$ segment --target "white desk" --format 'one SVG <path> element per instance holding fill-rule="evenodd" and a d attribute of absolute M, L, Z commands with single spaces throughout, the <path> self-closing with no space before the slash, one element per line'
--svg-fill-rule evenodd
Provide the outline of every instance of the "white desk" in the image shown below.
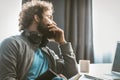
<path fill-rule="evenodd" d="M 86 74 L 92 74 L 90 75 L 94 74 L 92 75 L 99 74 L 106 74 L 111 73 L 112 65 L 113 64 L 90 64 L 89 71 L 90 72 Z M 80 74 L 82 74 L 80 71 L 80 66 L 78 64 L 78 69 Z"/>
<path fill-rule="evenodd" d="M 90 72 L 86 74 L 102 79 L 100 78 L 104 78 L 102 77 L 106 78 L 105 77 L 108 78 L 108 77 L 103 74 L 110 74 L 112 69 L 112 64 L 90 64 L 89 71 Z M 83 73 L 78 72 L 81 74 Z M 79 80 L 81 80 L 80 78 Z M 110 78 L 111 78 L 111 77 L 110 76 Z"/>
<path fill-rule="evenodd" d="M 101 78 L 101 77 L 103 74 L 110 74 L 112 69 L 112 64 L 90 64 L 90 67 L 89 67 L 89 73 L 82 73 L 80 72 L 80 65 L 78 64 L 78 70 L 79 70 L 79 73 L 81 76 L 82 74 L 87 74 L 92 76 Z M 70 80 L 87 80 L 87 79 L 74 79 L 79 76 L 79 75 L 74 76 L 73 78 L 70 79 Z M 101 75 L 101 76 L 100 76 Z M 90 80 L 91 80 L 91 79 Z"/>

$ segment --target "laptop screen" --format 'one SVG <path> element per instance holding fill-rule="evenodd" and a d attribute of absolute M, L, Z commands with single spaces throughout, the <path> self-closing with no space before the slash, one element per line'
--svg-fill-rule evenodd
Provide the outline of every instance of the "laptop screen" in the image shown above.
<path fill-rule="evenodd" d="M 117 45 L 115 55 L 113 63 L 112 71 L 115 72 L 120 73 L 120 42 L 117 42 Z"/>

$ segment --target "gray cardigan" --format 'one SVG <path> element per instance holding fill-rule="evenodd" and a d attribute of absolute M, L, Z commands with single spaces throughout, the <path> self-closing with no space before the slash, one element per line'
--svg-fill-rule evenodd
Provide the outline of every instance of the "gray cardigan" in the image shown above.
<path fill-rule="evenodd" d="M 21 35 L 17 36 L 13 36 L 4 40 L 0 45 L 0 80 L 26 80 L 26 78 L 28 71 L 31 66 L 33 62 L 34 56 L 33 57 L 34 53 L 35 49 L 36 51 L 36 47 L 35 45 L 30 43 L 29 40 L 24 36 Z M 47 46 L 43 47 L 41 47 L 42 51 L 46 54 L 49 61 L 49 68 L 50 68 L 54 71 L 59 74 L 60 73 L 64 75 L 68 78 L 69 78 L 77 74 L 78 73 L 76 60 L 75 57 L 75 53 L 74 55 L 73 50 L 70 42 L 67 43 L 63 45 L 60 45 L 59 47 L 61 51 L 63 58 L 61 59 L 55 54 L 53 50 L 49 49 Z"/>

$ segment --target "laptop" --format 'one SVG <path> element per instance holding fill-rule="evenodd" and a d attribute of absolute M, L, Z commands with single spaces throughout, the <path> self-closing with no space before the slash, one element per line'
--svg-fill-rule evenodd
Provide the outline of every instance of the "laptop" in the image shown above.
<path fill-rule="evenodd" d="M 120 42 L 117 42 L 116 50 L 114 60 L 113 60 L 111 73 L 105 74 L 100 75 L 96 76 L 85 74 L 84 75 L 81 79 L 78 80 L 88 80 L 86 79 L 93 80 L 120 80 Z"/>
<path fill-rule="evenodd" d="M 112 73 L 113 73 L 120 76 L 120 42 L 117 42 L 117 46 L 115 55 L 113 64 L 112 69 Z"/>

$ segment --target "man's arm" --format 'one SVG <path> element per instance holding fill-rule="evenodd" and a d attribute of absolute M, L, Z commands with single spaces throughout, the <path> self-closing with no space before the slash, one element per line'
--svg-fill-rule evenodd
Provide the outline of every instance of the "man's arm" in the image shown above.
<path fill-rule="evenodd" d="M 63 57 L 64 58 L 60 60 L 59 58 L 57 61 L 57 68 L 58 72 L 60 72 L 61 74 L 61 72 L 68 78 L 69 78 L 77 74 L 78 72 L 77 68 L 77 64 L 75 56 L 75 52 L 74 54 L 71 44 L 71 43 L 66 41 L 64 35 L 64 31 L 58 27 L 56 26 L 58 25 L 55 24 L 51 25 L 47 28 L 51 28 L 48 30 L 51 31 L 55 34 L 54 35 L 53 39 L 60 45 L 60 49 Z"/>
<path fill-rule="evenodd" d="M 63 57 L 63 59 L 58 59 L 57 62 L 57 67 L 58 73 L 61 73 L 68 78 L 70 78 L 78 73 L 77 62 L 76 63 L 76 58 L 74 53 L 70 42 L 68 42 L 62 45 L 60 45 L 60 49 Z"/>
<path fill-rule="evenodd" d="M 16 61 L 17 63 L 17 52 L 18 54 L 17 50 L 19 50 L 14 46 L 16 45 L 12 43 L 15 43 L 15 41 L 10 39 L 7 39 L 1 43 L 0 48 L 0 80 L 17 80 L 16 77 L 17 79 L 17 74 L 16 69 L 17 71 L 16 63 L 17 65 Z"/>

